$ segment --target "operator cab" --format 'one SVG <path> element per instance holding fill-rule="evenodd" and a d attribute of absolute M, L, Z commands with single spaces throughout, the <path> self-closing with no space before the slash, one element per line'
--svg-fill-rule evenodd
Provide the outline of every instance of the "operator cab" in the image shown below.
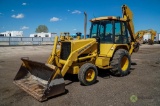
<path fill-rule="evenodd" d="M 125 44 L 129 43 L 129 35 L 126 22 L 123 18 L 115 17 L 101 17 L 99 18 L 95 18 L 91 20 L 92 26 L 91 24 L 90 34 L 90 38 L 94 38 L 99 39 L 99 43 L 114 44 Z"/>

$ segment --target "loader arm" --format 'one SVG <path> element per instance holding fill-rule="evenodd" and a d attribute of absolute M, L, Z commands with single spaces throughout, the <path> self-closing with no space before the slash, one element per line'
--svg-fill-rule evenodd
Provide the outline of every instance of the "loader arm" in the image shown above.
<path fill-rule="evenodd" d="M 57 46 L 58 40 L 58 36 L 55 37 L 55 38 L 53 47 L 52 52 L 49 58 L 48 59 L 47 63 L 50 64 L 52 64 L 55 58 Z"/>

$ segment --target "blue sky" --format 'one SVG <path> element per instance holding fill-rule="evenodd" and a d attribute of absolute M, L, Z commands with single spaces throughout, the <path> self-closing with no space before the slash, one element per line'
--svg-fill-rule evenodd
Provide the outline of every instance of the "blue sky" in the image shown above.
<path fill-rule="evenodd" d="M 24 36 L 29 36 L 29 34 L 34 33 L 35 33 L 35 29 L 40 25 L 45 25 L 49 28 L 49 32 L 54 32 L 58 33 L 66 31 L 71 33 L 72 34 L 76 33 L 77 32 L 81 32 L 83 33 L 84 16 L 83 12 L 86 11 L 88 15 L 87 32 L 89 32 L 90 22 L 88 21 L 92 18 L 102 16 L 121 16 L 121 7 L 124 3 L 125 4 L 131 9 L 134 15 L 134 20 L 135 31 L 143 30 L 152 28 L 158 32 L 160 32 L 160 0 L 0 0 L 0 32 L 15 30 L 20 30 L 24 31 Z"/>

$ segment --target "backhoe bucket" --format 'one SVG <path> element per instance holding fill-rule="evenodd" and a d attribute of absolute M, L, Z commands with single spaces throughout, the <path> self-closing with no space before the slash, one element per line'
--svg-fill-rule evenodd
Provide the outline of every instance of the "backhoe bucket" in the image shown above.
<path fill-rule="evenodd" d="M 47 100 L 49 97 L 61 94 L 65 92 L 65 85 L 64 80 L 61 75 L 56 73 L 56 67 L 52 65 L 41 63 L 33 61 L 26 59 L 20 59 L 24 62 L 23 63 L 20 68 L 17 74 L 14 79 L 14 83 L 22 89 L 31 95 L 38 100 L 41 101 Z M 53 76 L 55 76 L 54 80 L 53 77 Z"/>

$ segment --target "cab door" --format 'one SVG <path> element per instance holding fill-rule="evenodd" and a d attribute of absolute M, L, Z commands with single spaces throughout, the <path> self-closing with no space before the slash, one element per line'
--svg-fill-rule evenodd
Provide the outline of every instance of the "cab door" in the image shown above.
<path fill-rule="evenodd" d="M 128 34 L 129 36 L 128 32 L 127 27 L 125 22 L 121 21 L 114 21 L 114 26 L 115 24 L 114 29 L 114 33 L 115 31 L 114 36 L 114 43 L 117 44 L 125 44 L 129 43 L 129 38 Z"/>
<path fill-rule="evenodd" d="M 100 52 L 99 56 L 107 56 L 108 53 L 112 47 L 114 43 L 113 40 L 114 42 L 113 38 L 114 40 L 114 34 L 113 27 L 114 21 L 110 20 L 105 21 L 101 22 L 101 24 L 99 26 L 99 30 L 100 44 Z"/>

